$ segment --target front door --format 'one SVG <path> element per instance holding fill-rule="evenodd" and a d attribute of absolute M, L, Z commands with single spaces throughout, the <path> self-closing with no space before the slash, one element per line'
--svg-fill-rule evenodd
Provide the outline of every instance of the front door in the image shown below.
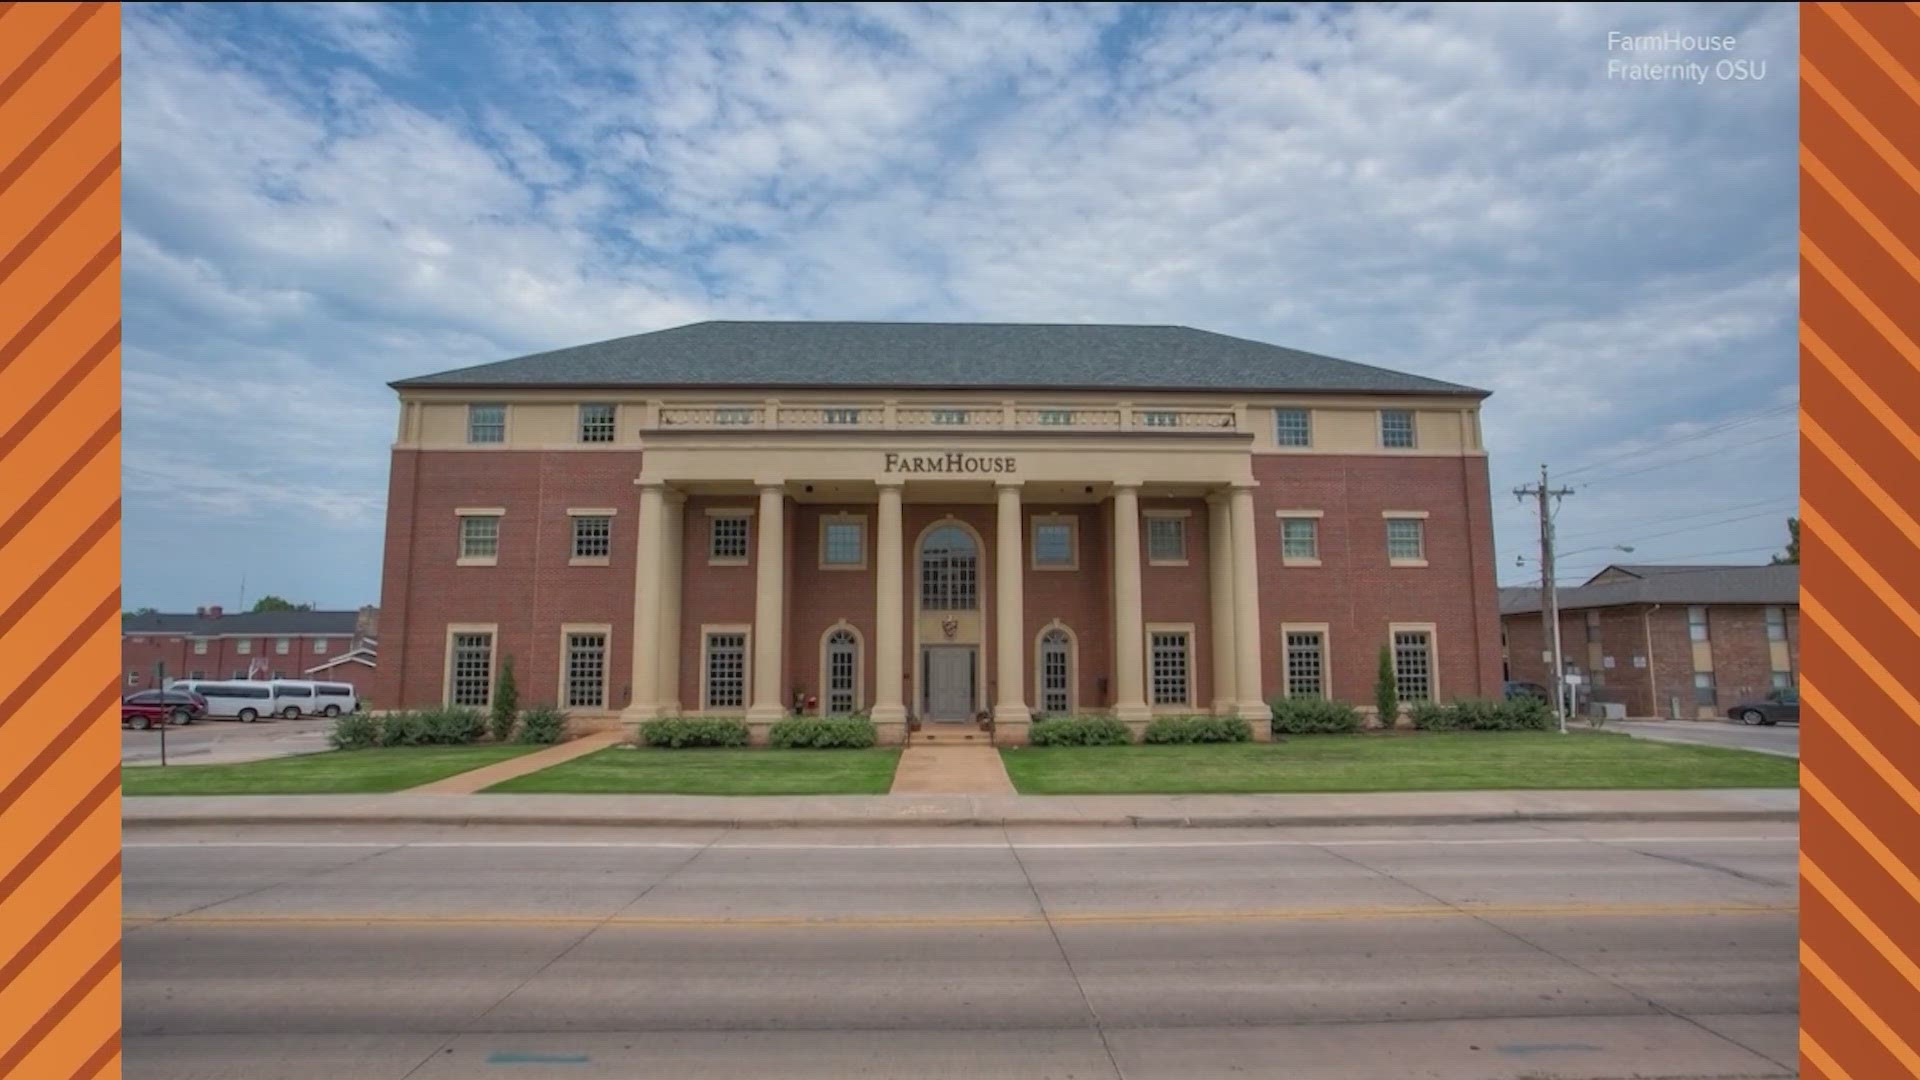
<path fill-rule="evenodd" d="M 976 671 L 976 649 L 971 646 L 928 646 L 923 651 L 923 714 L 926 719 L 937 721 L 963 721 L 971 719 L 975 712 L 974 698 Z"/>

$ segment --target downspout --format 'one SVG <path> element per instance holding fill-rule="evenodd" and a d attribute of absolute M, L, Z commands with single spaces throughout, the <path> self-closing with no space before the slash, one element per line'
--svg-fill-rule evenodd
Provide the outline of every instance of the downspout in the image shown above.
<path fill-rule="evenodd" d="M 1645 638 L 1651 715 L 1656 718 L 1660 716 L 1657 690 L 1656 667 L 1654 659 L 1650 626 L 1650 615 L 1663 605 L 1655 604 L 1643 612 L 1643 630 Z"/>

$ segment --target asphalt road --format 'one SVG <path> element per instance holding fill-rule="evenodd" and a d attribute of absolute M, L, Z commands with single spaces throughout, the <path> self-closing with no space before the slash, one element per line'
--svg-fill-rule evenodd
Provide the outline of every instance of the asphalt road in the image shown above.
<path fill-rule="evenodd" d="M 1604 730 L 1617 730 L 1638 737 L 1661 741 L 1731 748 L 1799 758 L 1800 726 L 1796 723 L 1787 722 L 1771 726 L 1749 726 L 1728 720 L 1664 721 L 1609 721 Z"/>
<path fill-rule="evenodd" d="M 1796 1066 L 1796 846 L 1792 825 L 1699 823 L 1308 830 L 665 830 L 384 828 L 144 829 L 126 836 L 125 1075 L 131 1078 L 640 1078 L 843 1077 L 1410 1078 L 1787 1077 Z"/>
<path fill-rule="evenodd" d="M 322 718 L 303 718 L 294 720 L 264 719 L 249 724 L 231 720 L 204 720 L 166 728 L 166 758 L 169 763 L 190 764 L 232 763 L 330 750 L 327 737 L 335 722 Z M 122 728 L 122 765 L 159 765 L 161 758 L 161 733 L 157 727 L 142 731 Z"/>

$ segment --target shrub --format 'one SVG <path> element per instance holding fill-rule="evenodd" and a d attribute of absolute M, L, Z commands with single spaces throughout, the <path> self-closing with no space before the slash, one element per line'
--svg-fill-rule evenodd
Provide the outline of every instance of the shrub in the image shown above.
<path fill-rule="evenodd" d="M 1453 710 L 1455 727 L 1462 730 L 1484 731 L 1495 730 L 1509 730 L 1506 717 L 1501 710 L 1501 701 L 1468 698 L 1455 700 L 1449 707 Z"/>
<path fill-rule="evenodd" d="M 648 746 L 672 748 L 703 747 L 736 747 L 749 745 L 749 729 L 744 719 L 713 717 L 676 717 L 651 721 L 640 725 L 641 740 Z"/>
<path fill-rule="evenodd" d="M 1399 714 L 1399 698 L 1397 688 L 1397 679 L 1391 647 L 1382 644 L 1378 656 L 1378 669 L 1375 691 L 1375 702 L 1380 722 L 1387 727 L 1393 727 Z"/>
<path fill-rule="evenodd" d="M 1131 731 L 1126 724 L 1111 716 L 1080 716 L 1048 717 L 1033 721 L 1029 730 L 1029 743 L 1034 746 L 1102 746 L 1129 745 L 1133 741 Z"/>
<path fill-rule="evenodd" d="M 1252 740 L 1251 726 L 1247 720 L 1231 716 L 1187 715 L 1159 717 L 1151 721 L 1145 730 L 1144 741 L 1151 744 L 1179 744 L 1244 742 Z"/>
<path fill-rule="evenodd" d="M 1358 730 L 1361 723 L 1360 711 L 1350 705 L 1315 696 L 1276 699 L 1271 703 L 1273 731 L 1278 734 L 1333 733 L 1350 733 Z"/>
<path fill-rule="evenodd" d="M 875 745 L 878 736 L 872 720 L 861 717 L 814 717 L 800 716 L 786 718 L 776 722 L 769 729 L 769 745 L 781 748 L 866 748 Z"/>
<path fill-rule="evenodd" d="M 371 748 L 381 743 L 381 720 L 365 713 L 346 713 L 339 716 L 329 737 L 329 741 L 336 749 L 349 750 Z"/>
<path fill-rule="evenodd" d="M 512 655 L 508 655 L 504 659 L 496 681 L 491 708 L 490 729 L 494 741 L 502 743 L 510 741 L 519 714 L 517 688 L 514 676 Z"/>
<path fill-rule="evenodd" d="M 1503 719 L 1503 730 L 1534 730 L 1541 731 L 1552 730 L 1556 725 L 1550 706 L 1547 702 L 1537 698 L 1523 697 L 1497 703 L 1497 708 Z"/>
<path fill-rule="evenodd" d="M 1432 701 L 1421 701 L 1412 704 L 1409 709 L 1409 716 L 1415 729 L 1426 731 L 1449 731 L 1458 730 L 1460 726 L 1460 716 L 1456 710 Z"/>
<path fill-rule="evenodd" d="M 550 745 L 564 741 L 568 719 L 567 713 L 549 705 L 542 705 L 528 710 L 521 716 L 516 741 L 522 744 Z"/>
<path fill-rule="evenodd" d="M 1537 699 L 1524 698 L 1511 700 L 1461 699 L 1447 705 L 1428 702 L 1415 703 L 1410 712 L 1415 728 L 1427 731 L 1545 731 L 1553 727 L 1553 718 L 1547 704 Z"/>

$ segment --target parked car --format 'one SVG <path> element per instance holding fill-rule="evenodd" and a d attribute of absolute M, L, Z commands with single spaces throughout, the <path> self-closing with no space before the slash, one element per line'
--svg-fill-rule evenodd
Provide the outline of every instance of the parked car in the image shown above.
<path fill-rule="evenodd" d="M 1509 700 L 1531 697 L 1544 702 L 1551 700 L 1547 689 L 1542 685 L 1529 682 L 1510 681 L 1505 683 L 1505 697 Z"/>
<path fill-rule="evenodd" d="M 1784 720 L 1799 723 L 1799 705 L 1797 689 L 1777 689 L 1769 692 L 1764 701 L 1737 705 L 1728 710 L 1727 716 L 1750 726 L 1772 726 Z"/>
<path fill-rule="evenodd" d="M 123 697 L 122 708 L 123 725 L 139 730 L 144 730 L 156 724 L 167 723 L 183 725 L 205 717 L 208 703 L 200 695 L 185 691 L 170 689 L 164 691 L 154 690 L 144 691 Z"/>

